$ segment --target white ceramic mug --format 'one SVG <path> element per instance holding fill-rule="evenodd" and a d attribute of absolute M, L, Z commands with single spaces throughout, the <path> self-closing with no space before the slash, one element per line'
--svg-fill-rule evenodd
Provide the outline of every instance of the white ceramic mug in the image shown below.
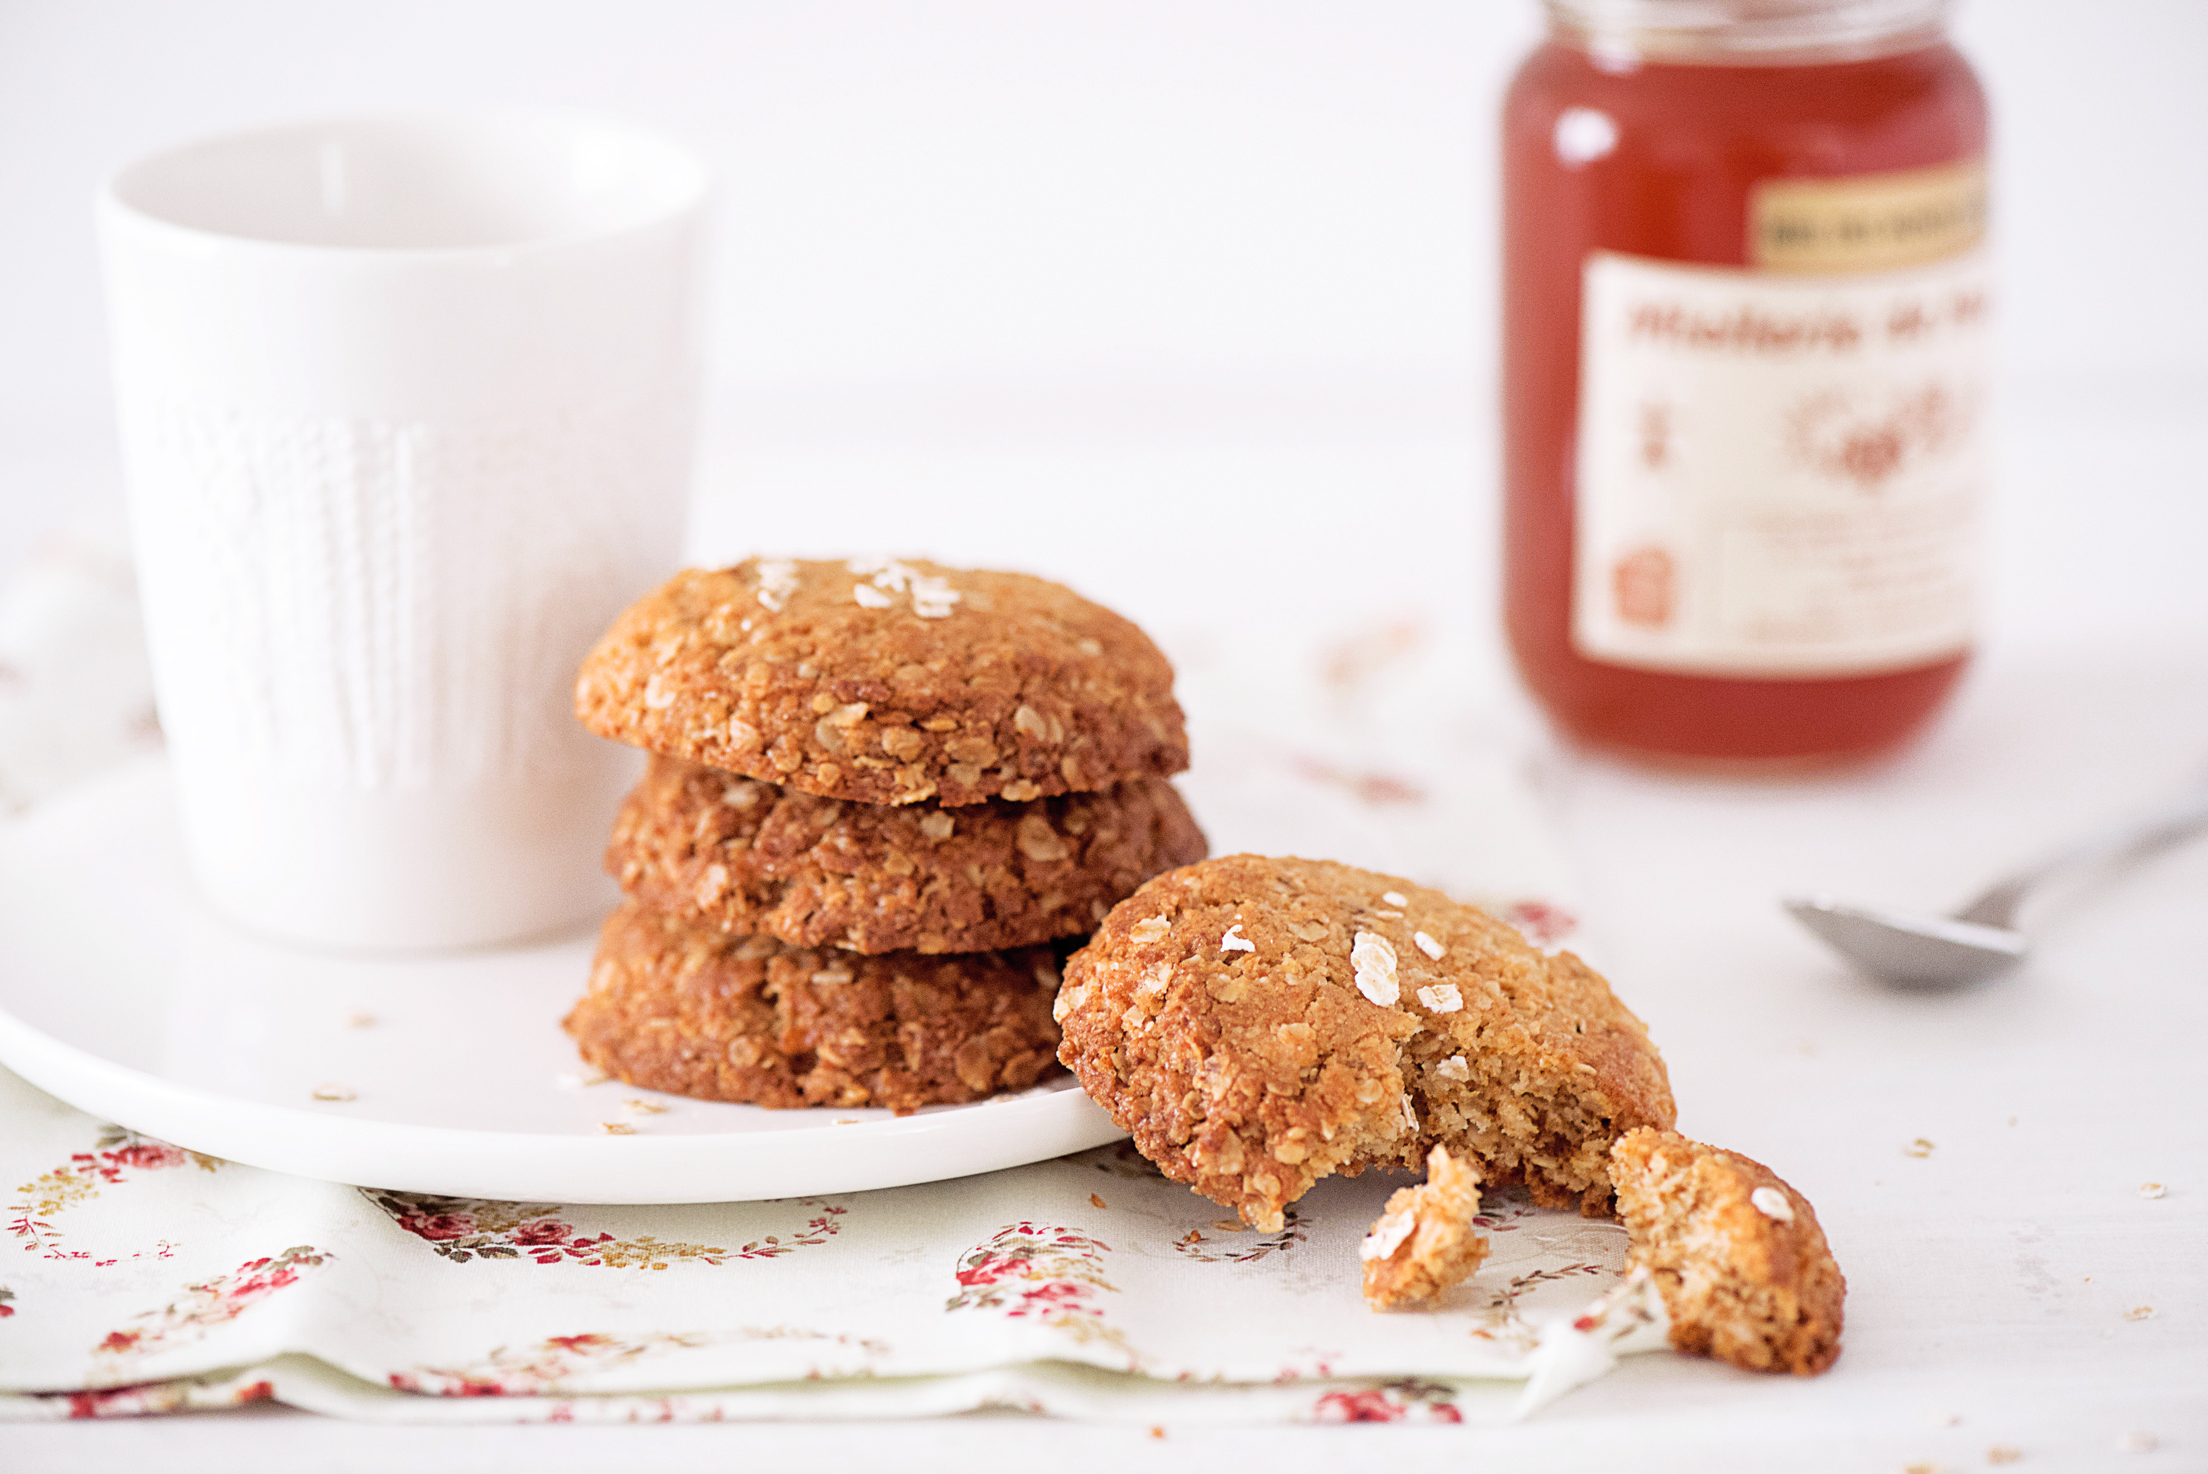
<path fill-rule="evenodd" d="M 632 756 L 584 734 L 569 712 L 575 665 L 618 610 L 666 575 L 680 554 L 699 374 L 698 256 L 708 176 L 693 153 L 639 128 L 565 113 L 501 112 L 367 118 L 273 128 L 191 144 L 125 167 L 104 188 L 99 208 L 133 530 L 161 714 L 194 873 L 216 907 L 259 931 L 315 944 L 374 949 L 451 948 L 528 938 L 579 920 L 607 898 L 597 862 Z"/>

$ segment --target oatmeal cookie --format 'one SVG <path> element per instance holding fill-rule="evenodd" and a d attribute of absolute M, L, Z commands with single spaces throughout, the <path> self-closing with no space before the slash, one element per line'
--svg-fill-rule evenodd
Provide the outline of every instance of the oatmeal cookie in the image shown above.
<path fill-rule="evenodd" d="M 630 901 L 605 922 L 587 993 L 564 1021 L 587 1062 L 633 1085 L 690 1096 L 775 1107 L 883 1105 L 902 1115 L 929 1104 L 966 1102 L 1030 1085 L 1052 1072 L 1056 1031 L 1049 1014 L 1058 975 L 1053 949 L 1037 948 L 942 957 L 895 953 L 872 957 L 786 946 L 768 936 L 740 937 L 657 914 Z"/>
<path fill-rule="evenodd" d="M 724 570 L 683 572 L 623 613 L 583 663 L 575 708 L 584 725 L 601 736 L 818 795 L 866 803 L 966 805 L 993 798 L 1017 802 L 1181 771 L 1187 766 L 1187 742 L 1167 660 L 1134 624 L 1058 585 L 1020 573 L 951 570 L 928 562 L 861 559 L 844 562 L 751 559 Z"/>
<path fill-rule="evenodd" d="M 1808 1375 L 1825 1371 L 1839 1355 L 1845 1282 L 1808 1201 L 1763 1165 L 1746 1157 L 1690 1140 L 1672 1131 L 1641 1128 L 1622 1136 L 1610 1151 L 1619 1212 L 1628 1230 L 1631 1262 L 1652 1272 L 1669 1314 L 1671 1343 L 1682 1351 L 1715 1357 L 1750 1370 Z"/>
<path fill-rule="evenodd" d="M 1479 1176 L 1472 1167 L 1451 1157 L 1445 1148 L 1436 1145 L 1429 1155 L 1427 1182 L 1395 1191 L 1360 1247 L 1364 1297 L 1377 1310 L 1430 1299 L 1474 1274 L 1490 1249 L 1489 1240 L 1475 1232 L 1480 1207 Z"/>
<path fill-rule="evenodd" d="M 810 795 L 677 759 L 657 756 L 617 818 L 605 865 L 629 894 L 657 910 L 738 933 L 767 933 L 796 946 L 831 946 L 871 954 L 903 949 L 927 953 L 987 951 L 1090 932 L 1114 904 L 1158 872 L 1202 858 L 1206 844 L 1178 793 L 1166 778 L 1139 778 L 1100 792 L 1064 795 L 1017 804 L 999 800 L 959 807 L 857 805 Z"/>
<path fill-rule="evenodd" d="M 1158 1167 L 1267 1231 L 1279 1228 L 1283 1208 L 1325 1175 L 1386 1163 L 1416 1166 L 1436 1144 L 1472 1161 L 1488 1185 L 1524 1184 L 1537 1202 L 1602 1215 L 1610 1209 L 1609 1145 L 1636 1125 L 1670 1126 L 1676 1114 L 1664 1066 L 1644 1027 L 1594 971 L 1568 952 L 1545 957 L 1504 922 L 1410 882 L 1329 862 L 1239 855 L 1202 862 L 1155 878 L 1114 909 L 1069 967 L 1055 1011 L 1065 1033 L 1059 1056 Z"/>

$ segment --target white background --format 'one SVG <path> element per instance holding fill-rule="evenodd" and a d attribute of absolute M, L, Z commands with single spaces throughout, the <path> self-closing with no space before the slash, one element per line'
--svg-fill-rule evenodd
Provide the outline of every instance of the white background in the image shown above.
<path fill-rule="evenodd" d="M 1161 630 L 1206 623 L 1303 634 L 1418 611 L 1457 645 L 1463 687 L 1501 676 L 1493 597 L 1494 121 L 1504 76 L 1537 29 L 1531 0 L 1057 0 L 729 3 L 149 3 L 12 0 L 0 28 L 0 575 L 55 521 L 115 505 L 89 196 L 103 171 L 143 150 L 209 130 L 305 114 L 487 100 L 583 104 L 659 122 L 712 154 L 722 177 L 713 398 L 695 539 L 701 556 L 873 546 L 1058 572 Z M 2031 1468 L 2202 1468 L 2205 1146 L 2198 1090 L 2208 852 L 2196 846 L 2050 917 L 2041 957 L 2019 978 L 1962 999 L 1900 998 L 1846 977 L 1771 906 L 1785 887 L 1932 905 L 2113 809 L 2168 789 L 2208 754 L 2208 4 L 2200 0 L 1975 0 L 1957 27 L 1993 94 L 2003 308 L 1997 529 L 1986 657 L 1926 744 L 1872 772 L 1769 785 L 1651 777 L 1550 752 L 1549 773 L 1611 971 L 1666 1050 L 1687 1130 L 1769 1159 L 1818 1203 L 1852 1280 L 1848 1355 L 1810 1384 L 1647 1357 L 1529 1427 L 1472 1441 L 1402 1429 L 1172 1437 L 973 1418 L 912 1429 L 422 1431 L 323 1427 L 281 1415 L 1 1434 L 43 1467 L 604 1467 L 815 1463 L 1210 1467 L 1384 1458 L 1407 1467 L 1820 1468 L 1983 1467 L 1989 1445 L 2021 1446 Z M 2153 1461 L 2112 1452 L 2126 1428 L 2161 1436 Z M 1925 1162 L 1901 1154 L 1918 1134 L 1941 1143 Z"/>
<path fill-rule="evenodd" d="M 348 110 L 521 101 L 602 108 L 662 124 L 711 154 L 722 182 L 701 554 L 850 545 L 855 514 L 878 545 L 1074 574 L 1141 617 L 1169 620 L 1232 589 L 1381 608 L 1425 600 L 1490 656 L 1496 117 L 1503 80 L 1538 28 L 1532 0 L 628 0 L 388 0 L 343 4 L 271 0 L 6 0 L 0 27 L 0 573 L 20 560 L 51 521 L 116 497 L 89 198 L 104 172 L 145 150 L 215 129 Z M 2152 594 L 2157 621 L 2200 619 L 2205 599 L 2180 599 L 2181 549 L 2208 546 L 2208 469 L 2158 440 L 2199 425 L 2208 394 L 2207 6 L 2196 0 L 1977 0 L 1957 23 L 1995 101 L 2005 396 L 2010 423 L 2077 432 L 2021 452 L 2014 436 L 1994 630 L 2090 637 L 2105 620 L 2090 599 L 2064 597 L 2030 549 L 2063 546 L 2070 522 L 2117 511 L 2154 522 L 2139 565 L 2091 570 Z M 1240 562 L 1253 518 L 1327 530 L 1267 555 L 1271 579 Z"/>

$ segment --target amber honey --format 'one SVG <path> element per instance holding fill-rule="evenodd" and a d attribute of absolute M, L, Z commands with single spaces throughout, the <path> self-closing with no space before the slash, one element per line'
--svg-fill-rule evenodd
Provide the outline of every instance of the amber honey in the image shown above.
<path fill-rule="evenodd" d="M 1787 181 L 1928 180 L 1931 203 L 1897 215 L 1888 257 L 1867 258 L 1875 274 L 1909 262 L 1909 231 L 1956 228 L 1933 210 L 1945 169 L 1969 168 L 1986 153 L 1985 101 L 1969 66 L 1932 28 L 1829 51 L 1810 46 L 1772 55 L 1641 56 L 1561 24 L 1521 67 L 1508 93 L 1504 123 L 1504 576 L 1507 633 L 1522 677 L 1562 731 L 1585 743 L 1669 759 L 1744 761 L 1839 759 L 1888 749 L 1921 727 L 1956 682 L 1968 653 L 1954 642 L 1929 658 L 1887 655 L 1849 670 L 1845 655 L 1818 656 L 1814 668 L 1758 670 L 1752 646 L 1727 669 L 1684 668 L 1593 654 L 1574 600 L 1613 598 L 1612 621 L 1652 623 L 1664 615 L 1670 553 L 1642 551 L 1610 568 L 1596 591 L 1574 538 L 1586 524 L 1580 486 L 1583 301 L 1593 255 L 1608 252 L 1646 272 L 1665 262 L 1757 272 L 1777 263 L 1790 281 L 1840 280 L 1856 241 L 1845 218 L 1829 243 L 1784 217 Z M 1639 410 L 1642 460 L 1659 468 L 1671 418 L 1693 419 L 1692 388 L 1658 385 L 1663 399 Z M 1834 443 L 1833 471 L 1868 486 L 1882 455 L 1900 455 L 1868 433 Z M 1782 600 L 1784 568 L 1750 587 Z M 1874 507 L 1877 487 L 1857 485 L 1853 505 Z M 1868 330 L 1896 332 L 1898 307 Z M 1906 273 L 1848 279 L 1907 283 Z"/>

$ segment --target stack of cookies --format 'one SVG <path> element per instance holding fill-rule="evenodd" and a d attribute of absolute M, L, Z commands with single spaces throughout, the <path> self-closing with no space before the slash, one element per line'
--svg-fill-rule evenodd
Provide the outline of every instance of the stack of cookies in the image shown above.
<path fill-rule="evenodd" d="M 577 714 L 594 733 L 650 751 L 650 769 L 619 815 L 607 860 L 629 899 L 606 923 L 587 993 L 565 1022 L 591 1064 L 638 1087 L 767 1106 L 884 1106 L 900 1113 L 1028 1086 L 1055 1067 L 1058 962 L 1112 907 L 1153 875 L 1202 858 L 1205 842 L 1167 776 L 1187 766 L 1187 742 L 1167 660 L 1133 623 L 1037 577 L 883 559 L 825 562 L 755 559 L 724 570 L 684 572 L 625 612 L 584 662 L 577 688 Z"/>

